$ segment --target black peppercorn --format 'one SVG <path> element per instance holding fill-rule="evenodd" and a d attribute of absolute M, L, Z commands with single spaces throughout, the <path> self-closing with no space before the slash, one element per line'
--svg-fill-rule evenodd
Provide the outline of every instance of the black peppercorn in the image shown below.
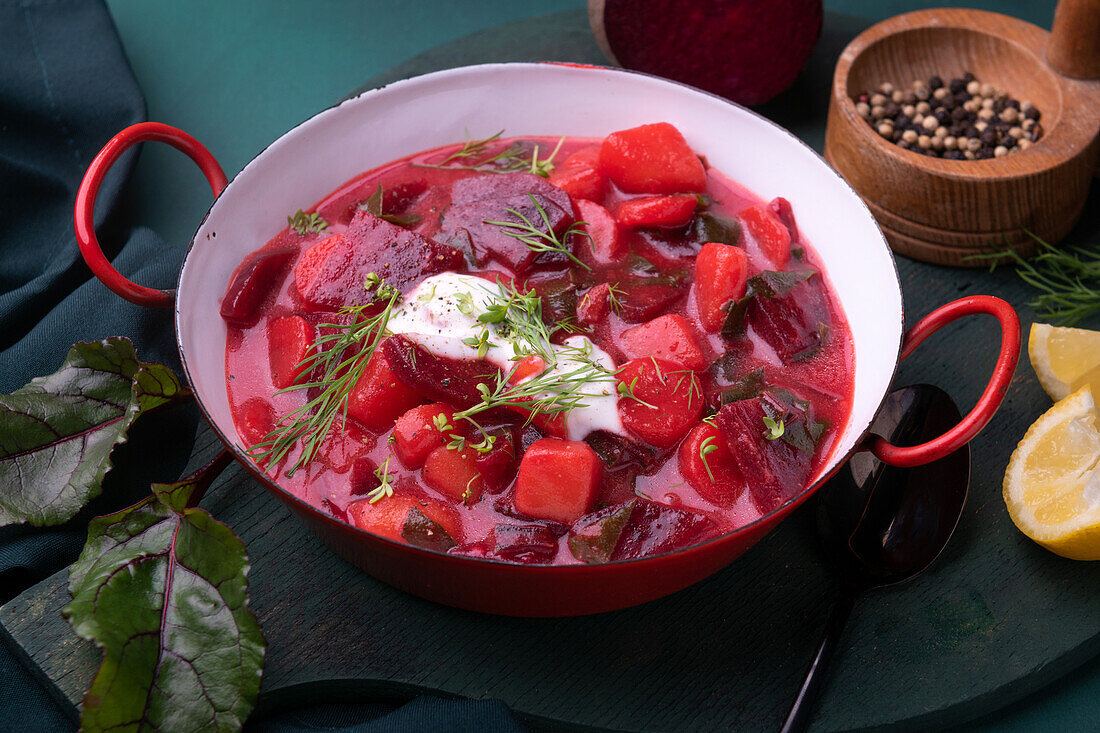
<path fill-rule="evenodd" d="M 904 104 L 909 105 L 916 105 L 920 101 L 915 93 L 910 92 L 903 97 Z"/>
<path fill-rule="evenodd" d="M 979 138 L 983 145 L 990 146 L 996 142 L 996 135 L 993 129 L 987 128 L 982 131 Z"/>
<path fill-rule="evenodd" d="M 1001 138 L 1000 144 L 1009 149 L 1010 149 L 1016 146 L 1017 142 L 1016 138 L 1011 135 L 1006 135 Z"/>
<path fill-rule="evenodd" d="M 1031 107 L 1023 113 L 1025 118 L 1030 119 L 1037 121 L 1039 120 L 1041 115 L 1038 109 L 1034 107 Z"/>
<path fill-rule="evenodd" d="M 962 105 L 971 100 L 971 95 L 965 90 L 956 94 L 955 95 L 955 101 L 957 105 Z"/>
<path fill-rule="evenodd" d="M 969 113 L 961 106 L 957 106 L 952 110 L 951 115 L 951 119 L 957 122 L 963 120 L 967 117 Z"/>
<path fill-rule="evenodd" d="M 928 84 L 930 89 L 935 90 L 943 86 L 943 79 L 939 76 L 932 76 L 929 80 Z"/>
<path fill-rule="evenodd" d="M 1007 100 L 1003 98 L 994 100 L 992 109 L 995 113 L 999 114 L 1004 111 L 1007 106 Z"/>
<path fill-rule="evenodd" d="M 949 88 L 952 93 L 957 95 L 961 92 L 965 91 L 966 82 L 959 78 L 955 78 L 950 81 Z"/>
<path fill-rule="evenodd" d="M 940 108 L 950 111 L 954 110 L 956 107 L 956 103 L 953 96 L 947 95 L 940 102 Z"/>
<path fill-rule="evenodd" d="M 965 83 L 969 84 L 971 82 L 976 80 L 973 74 L 969 72 L 964 72 L 962 79 Z"/>
<path fill-rule="evenodd" d="M 1019 101 L 1014 99 L 1007 99 L 1005 103 L 1007 107 L 1011 107 L 1015 109 L 1020 110 L 1021 106 Z"/>
<path fill-rule="evenodd" d="M 971 125 L 965 128 L 965 137 L 976 138 L 980 136 L 980 132 L 975 126 Z"/>
<path fill-rule="evenodd" d="M 984 147 L 977 151 L 976 156 L 979 159 L 988 159 L 994 157 L 994 152 L 992 148 Z"/>
<path fill-rule="evenodd" d="M 891 101 L 882 107 L 886 118 L 895 118 L 898 114 L 901 108 L 897 104 Z"/>
<path fill-rule="evenodd" d="M 912 125 L 912 120 L 906 115 L 902 114 L 895 117 L 895 127 L 902 130 L 909 129 Z"/>

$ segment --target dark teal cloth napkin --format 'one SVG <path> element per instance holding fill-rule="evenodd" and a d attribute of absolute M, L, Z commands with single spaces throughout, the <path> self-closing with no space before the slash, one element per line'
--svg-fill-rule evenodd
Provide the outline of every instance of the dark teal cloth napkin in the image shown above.
<path fill-rule="evenodd" d="M 81 259 L 73 232 L 73 202 L 86 167 L 110 137 L 128 125 L 145 120 L 145 103 L 102 0 L 0 0 L 0 392 L 7 393 L 59 367 L 71 343 L 121 334 L 132 338 L 142 359 L 161 361 L 179 370 L 171 311 L 142 309 L 123 301 L 97 282 Z M 83 545 L 88 519 L 132 503 L 145 494 L 151 481 L 177 478 L 190 452 L 198 418 L 197 409 L 192 406 L 145 418 L 131 431 L 131 442 L 118 450 L 101 498 L 66 526 L 41 529 L 21 526 L 0 528 L 0 603 L 73 562 Z M 448 700 L 425 697 L 403 706 L 377 702 L 298 709 L 254 725 L 257 730 L 284 732 L 305 730 L 390 731 L 522 731 L 504 704 L 494 701 Z M 173 287 L 183 253 L 146 228 L 130 228 L 126 185 L 138 152 L 125 153 L 100 188 L 95 219 L 99 238 L 117 270 L 136 282 L 158 288 Z M 69 731 L 75 724 L 9 647 L 0 643 L 0 731 Z"/>

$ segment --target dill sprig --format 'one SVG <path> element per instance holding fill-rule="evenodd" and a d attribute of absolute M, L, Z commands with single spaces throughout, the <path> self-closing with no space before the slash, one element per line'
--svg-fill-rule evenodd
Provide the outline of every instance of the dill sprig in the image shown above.
<path fill-rule="evenodd" d="M 1003 263 L 1015 264 L 1017 274 L 1027 283 L 1042 292 L 1027 303 L 1041 316 L 1062 325 L 1071 326 L 1100 311 L 1100 252 L 1079 247 L 1066 249 L 1057 248 L 1029 231 L 1028 233 L 1040 246 L 1039 253 L 1029 260 L 1010 249 L 988 254 L 969 256 L 967 260 L 988 262 L 992 269 Z"/>
<path fill-rule="evenodd" d="M 549 155 L 543 159 L 539 157 L 540 146 L 535 143 L 529 153 L 521 142 L 515 141 L 494 153 L 490 152 L 490 146 L 500 140 L 504 129 L 488 137 L 474 140 L 468 138 L 461 148 L 453 152 L 437 164 L 414 163 L 413 166 L 458 170 L 468 170 L 495 173 L 527 172 L 547 178 L 554 169 L 554 161 L 565 139 L 561 137 Z"/>
<path fill-rule="evenodd" d="M 576 257 L 565 242 L 573 235 L 587 237 L 591 243 L 593 238 L 584 228 L 587 223 L 582 221 L 573 223 L 560 238 L 554 233 L 552 224 L 545 210 L 532 193 L 527 193 L 542 220 L 542 228 L 536 226 L 527 216 L 515 209 L 505 209 L 508 213 L 518 218 L 521 222 L 482 220 L 487 224 L 498 226 L 505 235 L 515 238 L 535 253 L 557 252 L 565 255 L 575 263 L 590 271 L 591 267 Z"/>
<path fill-rule="evenodd" d="M 314 381 L 293 384 L 275 394 L 314 389 L 319 390 L 314 397 L 282 419 L 264 440 L 249 448 L 248 453 L 259 463 L 267 462 L 268 467 L 278 465 L 298 442 L 302 444 L 301 455 L 285 473 L 289 477 L 313 458 L 339 415 L 345 420 L 350 393 L 364 372 L 371 357 L 386 336 L 386 328 L 394 307 L 400 299 L 400 293 L 376 276 L 367 278 L 366 288 L 375 290 L 374 298 L 386 301 L 383 311 L 363 320 L 363 313 L 377 304 L 346 306 L 338 312 L 348 317 L 348 323 L 322 323 L 308 355 L 298 366 L 299 373 L 306 374 L 319 370 L 321 376 Z"/>
<path fill-rule="evenodd" d="M 288 226 L 296 231 L 299 235 L 304 236 L 310 233 L 318 233 L 322 232 L 328 228 L 329 223 L 325 220 L 317 213 L 305 214 L 302 209 L 298 209 L 293 215 L 287 217 Z"/>
<path fill-rule="evenodd" d="M 495 292 L 487 286 L 483 288 L 490 296 L 491 300 L 477 317 L 478 322 L 495 328 L 500 337 L 512 341 L 515 358 L 532 355 L 540 357 L 548 365 L 556 364 L 556 355 L 550 343 L 551 336 L 558 330 L 565 330 L 557 324 L 549 327 L 542 318 L 542 301 L 536 291 L 522 292 L 513 284 L 498 280 Z"/>
<path fill-rule="evenodd" d="M 540 374 L 513 384 L 511 380 L 516 368 L 499 372 L 492 388 L 481 382 L 477 386 L 482 401 L 454 415 L 455 419 L 469 419 L 478 414 L 495 408 L 516 407 L 529 410 L 531 418 L 537 413 L 556 415 L 588 406 L 587 398 L 599 397 L 603 393 L 586 391 L 589 386 L 602 382 L 609 386 L 613 379 L 613 373 L 593 361 L 587 361 L 572 369 L 565 370 L 547 369 Z"/>

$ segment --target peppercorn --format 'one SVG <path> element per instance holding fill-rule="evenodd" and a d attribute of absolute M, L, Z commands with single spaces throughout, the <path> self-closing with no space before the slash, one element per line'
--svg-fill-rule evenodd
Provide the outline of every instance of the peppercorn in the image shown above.
<path fill-rule="evenodd" d="M 876 89 L 860 92 L 856 99 L 856 112 L 871 124 L 873 131 L 882 138 L 914 153 L 954 160 L 1002 157 L 1030 145 L 1042 136 L 1042 129 L 1038 124 L 1039 113 L 1030 102 L 1010 99 L 1003 90 L 978 80 L 969 71 L 947 83 L 939 76 L 926 81 L 915 80 L 905 89 L 885 82 Z"/>

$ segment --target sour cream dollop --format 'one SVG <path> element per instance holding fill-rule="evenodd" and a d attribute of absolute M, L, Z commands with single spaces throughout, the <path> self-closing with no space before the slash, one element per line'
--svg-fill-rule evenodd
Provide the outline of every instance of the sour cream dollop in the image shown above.
<path fill-rule="evenodd" d="M 446 272 L 426 278 L 394 307 L 386 329 L 394 334 L 402 334 L 439 356 L 455 359 L 478 359 L 478 348 L 463 341 L 477 338 L 487 330 L 489 346 L 482 357 L 506 372 L 515 365 L 515 359 L 526 354 L 525 347 L 509 328 L 501 328 L 501 324 L 484 324 L 477 317 L 502 300 L 499 286 L 483 278 L 471 275 Z M 586 380 L 579 390 L 583 395 L 583 404 L 568 412 L 565 419 L 566 433 L 571 440 L 580 440 L 598 429 L 626 436 L 618 409 L 618 384 L 613 374 L 617 366 L 609 355 L 584 335 L 574 335 L 565 339 L 561 345 L 540 341 L 541 351 L 554 361 L 542 375 L 533 375 L 524 380 L 541 379 L 586 370 Z"/>

